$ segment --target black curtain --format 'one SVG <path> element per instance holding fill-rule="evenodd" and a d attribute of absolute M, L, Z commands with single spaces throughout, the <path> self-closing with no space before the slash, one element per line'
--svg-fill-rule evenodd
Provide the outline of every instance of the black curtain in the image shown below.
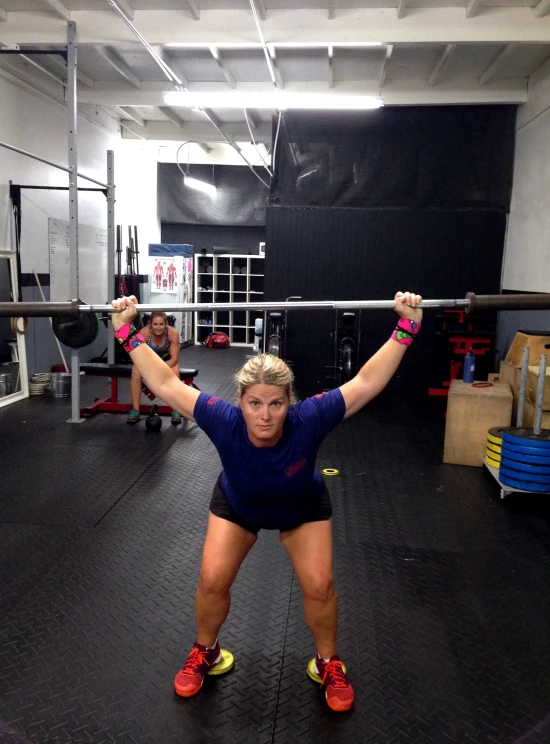
<path fill-rule="evenodd" d="M 292 295 L 301 295 L 304 300 L 351 299 L 392 299 L 397 290 L 415 291 L 430 299 L 463 298 L 467 291 L 490 294 L 499 292 L 506 219 L 509 208 L 513 173 L 515 106 L 479 107 L 396 107 L 348 115 L 288 113 L 282 117 L 275 157 L 275 176 L 267 212 L 265 299 L 281 301 Z M 335 385 L 327 376 L 337 361 L 335 333 L 341 324 L 341 313 L 314 311 L 288 313 L 286 357 L 294 363 L 300 395 L 309 395 Z M 449 360 L 441 352 L 440 342 L 435 335 L 435 311 L 426 311 L 423 330 L 389 388 L 402 391 L 426 390 L 449 378 Z M 389 337 L 397 319 L 393 311 L 365 311 L 356 317 L 361 330 L 358 361 L 360 365 Z"/>
<path fill-rule="evenodd" d="M 380 207 L 421 209 L 436 208 L 480 208 L 508 210 L 512 183 L 515 115 L 516 106 L 464 106 L 460 107 L 388 107 L 367 112 L 327 113 L 293 112 L 282 115 L 275 156 L 275 176 L 269 203 L 277 205 Z"/>

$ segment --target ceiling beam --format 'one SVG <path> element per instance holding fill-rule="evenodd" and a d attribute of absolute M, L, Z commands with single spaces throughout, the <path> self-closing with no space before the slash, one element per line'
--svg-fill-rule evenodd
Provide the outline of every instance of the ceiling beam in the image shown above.
<path fill-rule="evenodd" d="M 179 128 L 183 127 L 185 121 L 179 116 L 169 107 L 163 106 L 159 106 L 158 108 L 165 117 Z"/>
<path fill-rule="evenodd" d="M 68 9 L 58 0 L 42 0 L 42 3 L 59 18 L 66 21 L 71 21 L 71 15 Z"/>
<path fill-rule="evenodd" d="M 466 8 L 466 18 L 470 18 L 474 16 L 474 15 L 481 5 L 482 0 L 469 0 L 468 4 Z"/>
<path fill-rule="evenodd" d="M 260 19 L 260 20 L 265 21 L 267 17 L 267 10 L 265 4 L 263 0 L 255 0 L 255 4 L 256 10 Z"/>
<path fill-rule="evenodd" d="M 141 88 L 141 82 L 124 61 L 110 49 L 108 47 L 97 45 L 95 49 L 105 61 L 106 61 L 125 79 L 135 88 Z"/>
<path fill-rule="evenodd" d="M 497 55 L 482 74 L 479 80 L 480 85 L 485 85 L 495 74 L 501 66 L 503 62 L 516 47 L 518 45 L 514 43 L 512 44 L 507 44 Z"/>
<path fill-rule="evenodd" d="M 280 71 L 277 60 L 276 51 L 275 46 L 267 44 L 268 50 L 272 64 L 276 82 L 277 86 L 281 89 L 284 89 L 285 83 Z"/>
<path fill-rule="evenodd" d="M 328 87 L 333 89 L 334 85 L 333 62 L 333 45 L 329 44 L 328 47 Z"/>
<path fill-rule="evenodd" d="M 128 106 L 120 106 L 116 107 L 122 114 L 125 119 L 129 119 L 133 121 L 142 127 L 146 127 L 146 123 L 142 116 L 132 107 Z"/>
<path fill-rule="evenodd" d="M 457 44 L 447 44 L 442 54 L 438 60 L 431 74 L 428 81 L 428 85 L 431 87 L 435 85 L 437 80 L 440 75 L 443 68 L 449 57 L 455 48 Z"/>
<path fill-rule="evenodd" d="M 206 144 L 201 142 L 196 142 L 198 143 L 194 143 L 199 147 L 207 154 L 211 152 L 212 150 L 212 148 L 207 145 Z"/>
<path fill-rule="evenodd" d="M 230 72 L 227 68 L 223 60 L 217 47 L 212 44 L 209 48 L 213 58 L 218 66 L 224 77 L 229 86 L 234 89 L 236 88 L 236 84 L 235 80 Z"/>
<path fill-rule="evenodd" d="M 537 17 L 541 17 L 545 15 L 549 11 L 550 7 L 550 0 L 540 0 L 540 2 L 535 6 L 534 11 L 534 15 Z"/>
<path fill-rule="evenodd" d="M 408 0 L 398 0 L 397 9 L 397 17 L 398 19 L 402 19 L 404 17 L 407 6 Z"/>
<path fill-rule="evenodd" d="M 65 87 L 67 86 L 67 80 L 58 76 L 46 67 L 43 64 L 38 58 L 34 58 L 30 56 L 23 54 L 19 54 L 19 58 L 24 60 L 28 64 L 29 64 L 39 70 L 39 71 Z"/>
<path fill-rule="evenodd" d="M 384 86 L 388 67 L 393 51 L 393 44 L 387 44 L 386 51 L 383 63 L 382 68 L 379 75 L 378 85 L 380 92 Z"/>
<path fill-rule="evenodd" d="M 116 0 L 117 5 L 120 7 L 129 20 L 133 21 L 135 16 L 135 12 L 133 7 L 129 3 L 127 0 Z"/>
<path fill-rule="evenodd" d="M 325 39 L 325 44 L 352 43 L 365 41 L 396 44 L 411 43 L 412 38 L 415 44 L 481 43 L 504 44 L 515 42 L 545 44 L 550 43 L 550 24 L 547 17 L 537 19 L 531 7 L 508 6 L 490 7 L 486 5 L 471 18 L 466 18 L 466 0 L 459 6 L 423 7 L 412 12 L 412 0 L 403 0 L 409 4 L 405 23 L 386 8 L 354 8 L 352 15 L 341 16 L 339 10 L 334 21 L 328 22 L 325 10 L 301 9 L 269 10 L 268 45 L 277 45 L 289 41 L 289 28 L 293 44 L 298 46 Z M 182 12 L 152 9 L 147 11 L 147 36 L 150 43 L 166 46 L 171 43 L 217 45 L 223 53 L 223 44 L 238 42 L 259 50 L 262 46 L 252 33 L 250 7 L 229 11 L 219 9 L 201 13 L 200 23 L 181 23 Z M 44 28 L 38 23 L 19 23 L 19 13 L 8 12 L 9 20 L 4 36 L 7 42 L 21 44 L 66 44 L 66 27 L 45 18 Z M 86 23 L 81 22 L 78 29 L 79 45 L 94 44 L 117 46 L 124 44 L 135 45 L 135 36 L 126 24 L 111 23 L 106 29 L 104 12 L 85 12 Z M 14 16 L 18 26 L 10 30 Z M 226 6 L 229 0 L 220 1 L 219 5 Z"/>
<path fill-rule="evenodd" d="M 190 12 L 192 17 L 194 21 L 199 21 L 200 17 L 200 10 L 198 4 L 193 0 L 184 0 L 185 4 Z"/>
<path fill-rule="evenodd" d="M 66 76 L 68 75 L 68 71 L 67 64 L 61 56 L 56 54 L 52 54 L 48 59 L 50 63 L 64 71 Z M 80 70 L 77 70 L 77 80 L 90 89 L 94 87 L 94 80 Z"/>
<path fill-rule="evenodd" d="M 327 0 L 327 13 L 329 21 L 334 19 L 334 7 L 333 0 Z"/>
<path fill-rule="evenodd" d="M 252 129 L 256 130 L 259 126 L 259 122 L 257 118 L 251 113 L 249 109 L 246 109 L 246 114 L 248 118 L 248 120 Z"/>
<path fill-rule="evenodd" d="M 189 83 L 185 75 L 181 72 L 181 68 L 178 60 L 170 55 L 162 46 L 153 45 L 153 48 L 156 53 L 169 68 L 175 73 L 176 73 L 180 80 L 184 89 L 188 89 Z"/>

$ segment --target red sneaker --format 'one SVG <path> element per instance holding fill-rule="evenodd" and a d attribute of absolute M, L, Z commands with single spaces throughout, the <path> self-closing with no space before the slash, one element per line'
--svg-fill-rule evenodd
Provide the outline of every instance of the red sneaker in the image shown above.
<path fill-rule="evenodd" d="M 211 649 L 197 643 L 195 643 L 183 667 L 176 676 L 174 682 L 175 691 L 179 696 L 186 697 L 190 697 L 198 693 L 202 686 L 204 681 L 204 675 L 210 672 L 215 667 L 224 663 L 224 657 L 217 641 L 215 648 Z M 230 669 L 224 669 L 225 672 Z"/>
<path fill-rule="evenodd" d="M 337 655 L 333 655 L 327 663 L 317 655 L 315 659 L 315 665 L 318 676 L 321 680 L 321 689 L 325 689 L 325 697 L 328 705 L 333 711 L 341 712 L 349 710 L 353 704 L 354 698 L 354 692 L 352 687 L 347 678 L 345 668 L 342 662 Z"/>

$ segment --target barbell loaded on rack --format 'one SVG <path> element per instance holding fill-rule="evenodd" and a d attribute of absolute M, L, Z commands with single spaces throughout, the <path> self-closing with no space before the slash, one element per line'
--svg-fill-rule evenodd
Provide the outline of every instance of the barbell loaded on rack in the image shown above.
<path fill-rule="evenodd" d="M 111 314 L 117 312 L 111 305 L 87 305 L 78 300 L 72 300 L 68 302 L 0 302 L 0 317 L 26 318 L 33 317 L 51 317 L 55 334 L 62 343 L 73 348 L 81 348 L 93 342 L 97 335 L 99 326 L 96 314 Z M 340 301 L 306 301 L 227 303 L 202 303 L 172 304 L 160 306 L 139 303 L 136 307 L 139 312 L 150 312 L 160 310 L 167 312 L 262 311 L 314 310 L 321 309 L 352 310 L 394 309 L 395 300 L 344 300 Z M 464 308 L 466 312 L 486 310 L 543 310 L 550 309 L 550 294 L 477 295 L 469 291 L 464 299 L 422 300 L 421 307 L 425 309 L 436 308 Z"/>

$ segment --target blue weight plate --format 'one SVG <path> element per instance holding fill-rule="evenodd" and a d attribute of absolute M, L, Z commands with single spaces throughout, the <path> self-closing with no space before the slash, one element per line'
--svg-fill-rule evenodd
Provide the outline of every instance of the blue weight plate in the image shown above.
<path fill-rule="evenodd" d="M 535 465 L 506 458 L 501 458 L 501 466 L 513 470 L 538 476 L 547 476 L 550 480 L 550 467 L 548 466 Z"/>
<path fill-rule="evenodd" d="M 533 465 L 537 465 L 550 468 L 550 457 L 542 457 L 531 454 L 526 454 L 522 452 L 517 452 L 511 448 L 506 448 L 502 456 L 510 460 L 518 462 L 528 463 Z"/>
<path fill-rule="evenodd" d="M 503 443 L 508 442 L 525 446 L 535 447 L 545 450 L 550 454 L 550 430 L 542 430 L 540 434 L 534 434 L 533 429 L 513 427 L 508 427 L 503 429 L 502 435 L 503 439 Z"/>
<path fill-rule="evenodd" d="M 509 478 L 520 480 L 531 483 L 535 483 L 546 486 L 547 489 L 550 490 L 550 476 L 528 474 L 505 466 L 501 461 L 500 473 Z"/>
<path fill-rule="evenodd" d="M 502 484 L 510 486 L 524 491 L 541 492 L 547 493 L 550 492 L 550 487 L 548 486 L 530 482 L 518 480 L 508 477 L 499 470 L 499 480 Z"/>
<path fill-rule="evenodd" d="M 538 447 L 525 446 L 521 445 L 517 445 L 510 442 L 503 442 L 502 451 L 507 450 L 505 451 L 515 452 L 519 454 L 533 455 L 538 457 L 550 459 L 550 452 L 546 454 L 545 450 Z"/>

